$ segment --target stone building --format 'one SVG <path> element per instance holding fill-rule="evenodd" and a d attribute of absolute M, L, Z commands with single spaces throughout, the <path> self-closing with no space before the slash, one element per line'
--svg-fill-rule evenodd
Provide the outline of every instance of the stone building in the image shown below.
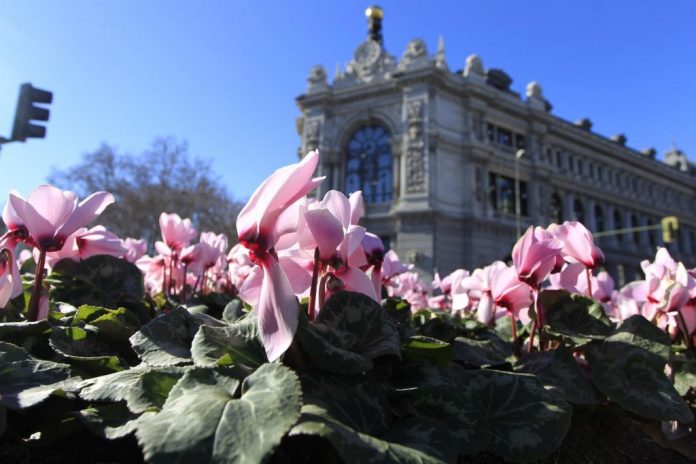
<path fill-rule="evenodd" d="M 556 116 L 539 83 L 530 81 L 523 96 L 509 89 L 513 79 L 500 69 L 485 68 L 480 56 L 469 55 L 462 72 L 449 69 L 442 38 L 433 55 L 422 40 L 411 40 L 399 59 L 384 49 L 381 32 L 383 12 L 377 7 L 367 8 L 369 31 L 367 39 L 357 46 L 353 58 L 344 68 L 337 68 L 333 82 L 328 82 L 326 69 L 318 65 L 311 70 L 306 93 L 296 98 L 301 114 L 296 124 L 301 138 L 300 156 L 318 147 L 321 154 L 320 174 L 328 176 L 321 193 L 333 188 L 348 193 L 361 188 L 366 202 L 365 226 L 377 234 L 404 259 L 413 263 L 426 278 L 436 270 L 444 274 L 460 267 L 471 269 L 508 257 L 517 236 L 518 216 L 522 227 L 576 219 L 595 232 L 660 224 L 661 218 L 672 215 L 679 217 L 677 240 L 669 244 L 671 253 L 691 266 L 696 265 L 696 168 L 679 150 L 672 150 L 658 161 L 655 149 L 637 150 L 629 147 L 623 133 L 609 137 L 593 132 L 590 119 L 571 122 Z M 606 236 L 596 239 L 606 254 L 606 267 L 619 282 L 640 278 L 640 260 L 654 256 L 655 247 L 662 244 L 662 231 L 655 229 Z"/>

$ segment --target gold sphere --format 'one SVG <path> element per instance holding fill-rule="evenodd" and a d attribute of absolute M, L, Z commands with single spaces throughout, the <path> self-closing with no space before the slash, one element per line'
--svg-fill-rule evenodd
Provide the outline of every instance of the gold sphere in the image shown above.
<path fill-rule="evenodd" d="M 369 7 L 365 10 L 365 15 L 367 18 L 376 19 L 383 19 L 384 15 L 384 12 L 381 7 L 377 6 L 378 5 L 374 5 Z"/>

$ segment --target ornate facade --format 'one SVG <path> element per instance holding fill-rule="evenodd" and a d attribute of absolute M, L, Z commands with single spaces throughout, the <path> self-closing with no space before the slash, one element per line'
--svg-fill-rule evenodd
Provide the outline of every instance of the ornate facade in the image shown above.
<path fill-rule="evenodd" d="M 331 84 L 322 65 L 311 69 L 306 93 L 296 99 L 301 112 L 297 126 L 301 139 L 300 156 L 317 147 L 321 154 L 320 174 L 328 176 L 322 188 L 349 192 L 362 189 L 366 200 L 365 225 L 426 276 L 463 267 L 471 269 L 508 257 L 516 239 L 517 199 L 523 228 L 576 218 L 595 232 L 659 224 L 662 217 L 673 215 L 679 217 L 678 239 L 668 245 L 673 255 L 694 267 L 696 251 L 696 168 L 681 151 L 672 150 L 659 161 L 653 148 L 639 151 L 627 146 L 624 134 L 608 137 L 595 133 L 588 118 L 572 123 L 555 115 L 538 82 L 529 82 L 524 97 L 510 89 L 512 79 L 501 69 L 486 69 L 478 55 L 469 56 L 462 71 L 451 71 L 446 60 L 444 42 L 441 38 L 435 53 L 430 54 L 424 41 L 417 39 L 408 43 L 400 59 L 389 54 L 382 44 L 381 26 L 382 12 L 376 7 L 367 10 L 370 26 L 368 38 L 358 46 L 351 61 L 343 68 L 338 68 Z M 597 241 L 606 254 L 606 267 L 619 282 L 639 277 L 641 259 L 653 257 L 655 247 L 662 244 L 661 230 L 642 231 L 600 237 Z M 515 164 L 516 154 L 523 148 L 523 154 Z"/>

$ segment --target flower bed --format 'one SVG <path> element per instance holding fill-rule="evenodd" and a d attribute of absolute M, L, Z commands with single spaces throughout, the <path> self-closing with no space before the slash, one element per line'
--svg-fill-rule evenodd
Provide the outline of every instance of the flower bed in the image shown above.
<path fill-rule="evenodd" d="M 79 204 L 73 194 L 42 185 L 25 199 L 13 193 L 3 215 L 8 231 L 0 240 L 0 394 L 0 458 L 9 462 L 63 461 L 158 462 L 526 462 L 637 462 L 641 459 L 675 462 L 694 458 L 692 433 L 696 356 L 693 349 L 696 293 L 695 275 L 660 249 L 654 262 L 644 262 L 645 279 L 617 290 L 606 273 L 597 273 L 604 256 L 579 222 L 529 229 L 515 246 L 512 265 L 499 262 L 470 273 L 460 270 L 427 286 L 358 223 L 363 210 L 360 196 L 331 191 L 319 202 L 305 198 L 322 180 L 312 177 L 319 154 L 311 153 L 300 163 L 280 169 L 260 186 L 238 217 L 239 243 L 228 252 L 225 236 L 204 232 L 198 244 L 192 223 L 173 214 L 161 215 L 162 238 L 155 256 L 146 256 L 147 243 L 119 239 L 101 228 L 84 229 L 114 198 L 102 191 Z"/>

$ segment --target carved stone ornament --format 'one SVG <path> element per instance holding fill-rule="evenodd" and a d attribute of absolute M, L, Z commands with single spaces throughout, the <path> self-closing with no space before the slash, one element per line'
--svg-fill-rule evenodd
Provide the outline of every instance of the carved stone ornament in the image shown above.
<path fill-rule="evenodd" d="M 464 74 L 466 76 L 473 74 L 481 76 L 485 75 L 484 74 L 484 69 L 481 58 L 477 54 L 473 54 L 468 56 L 466 60 L 466 64 Z"/>
<path fill-rule="evenodd" d="M 313 150 L 317 148 L 319 143 L 320 135 L 320 128 L 321 126 L 319 121 L 314 120 L 307 122 L 306 135 L 306 146 L 307 150 Z"/>
<path fill-rule="evenodd" d="M 325 68 L 321 65 L 317 65 L 312 68 L 309 75 L 308 80 L 308 88 L 309 92 L 322 90 L 328 88 L 327 75 Z"/>
<path fill-rule="evenodd" d="M 427 52 L 426 43 L 420 39 L 414 39 L 408 43 L 406 48 L 398 65 L 398 69 L 403 70 L 420 67 L 431 62 Z"/>
<path fill-rule="evenodd" d="M 405 167 L 406 171 L 406 191 L 409 193 L 422 193 L 426 191 L 426 174 L 425 143 L 423 137 L 424 126 L 423 125 L 423 102 L 419 100 L 415 100 L 407 103 L 407 121 L 408 123 Z"/>
<path fill-rule="evenodd" d="M 425 42 L 421 39 L 414 39 L 407 44 L 407 47 L 403 54 L 403 59 L 408 60 L 413 60 L 423 56 L 427 55 L 427 48 Z"/>
<path fill-rule="evenodd" d="M 536 81 L 532 81 L 527 84 L 526 91 L 526 95 L 528 98 L 543 99 L 543 90 L 540 84 Z"/>
<path fill-rule="evenodd" d="M 354 54 L 353 60 L 347 65 L 345 73 L 341 76 L 340 80 L 345 84 L 352 82 L 369 82 L 377 78 L 384 78 L 388 77 L 395 67 L 394 60 L 391 56 L 387 54 L 379 42 L 369 39 L 358 46 Z"/>

